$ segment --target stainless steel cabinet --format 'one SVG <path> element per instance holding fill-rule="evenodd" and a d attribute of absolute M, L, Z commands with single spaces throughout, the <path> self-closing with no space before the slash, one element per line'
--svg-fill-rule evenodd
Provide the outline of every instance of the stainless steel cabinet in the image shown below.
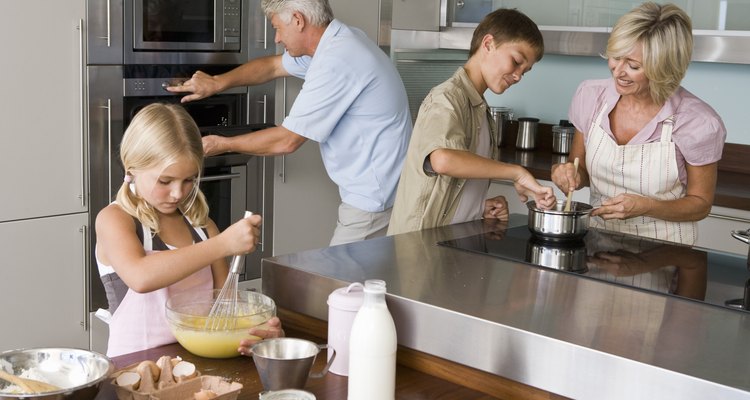
<path fill-rule="evenodd" d="M 52 346 L 84 348 L 89 347 L 88 324 L 88 307 L 86 303 L 85 263 L 88 228 L 86 213 L 76 214 L 0 223 L 0 239 L 3 249 L 0 259 L 0 303 L 4 304 L 2 329 L 0 329 L 0 351 L 15 348 Z"/>
<path fill-rule="evenodd" d="M 0 133 L 3 151 L 0 160 L 0 182 L 3 194 L 0 210 L 0 222 L 86 211 L 85 140 L 82 101 L 82 82 L 85 71 L 83 53 L 85 38 L 79 25 L 83 24 L 83 0 L 62 2 L 48 1 L 41 7 L 35 2 L 14 0 L 2 2 L 0 6 L 0 35 L 4 38 L 0 86 L 3 90 L 0 100 Z M 32 29 L 28 22 L 31 15 L 43 24 L 38 28 Z"/>
<path fill-rule="evenodd" d="M 391 46 L 395 49 L 440 48 L 468 50 L 474 28 L 485 14 L 497 8 L 516 8 L 530 16 L 539 25 L 544 37 L 546 54 L 597 56 L 604 51 L 609 32 L 618 18 L 640 3 L 621 0 L 572 0 L 562 1 L 554 0 L 532 1 L 508 0 L 398 0 L 393 3 L 393 29 L 391 33 Z M 746 17 L 750 11 L 750 0 L 718 0 L 702 1 L 685 0 L 681 1 L 661 1 L 660 3 L 672 2 L 684 9 L 692 17 L 694 32 L 693 61 L 750 64 L 750 40 L 748 36 L 750 21 Z M 415 12 L 417 3 L 424 9 L 424 13 Z M 437 20 L 434 12 L 429 10 L 439 9 Z"/>
<path fill-rule="evenodd" d="M 319 144 L 310 140 L 289 156 L 276 156 L 274 184 L 273 229 L 273 255 L 284 254 L 328 246 L 336 224 L 338 207 L 340 199 L 337 187 L 328 176 L 321 159 Z M 276 115 L 279 123 L 289 110 L 303 82 L 295 78 L 286 78 L 281 85 L 281 95 L 276 96 L 281 99 L 281 107 L 277 108 L 282 115 Z"/>
<path fill-rule="evenodd" d="M 83 85 L 85 78 L 85 24 L 83 0 L 59 2 L 45 1 L 41 8 L 37 2 L 14 0 L 0 4 L 0 35 L 5 38 L 0 87 L 4 88 L 0 105 L 0 134 L 2 138 L 3 155 L 0 159 L 0 181 L 3 195 L 0 204 L 0 240 L 4 249 L 0 254 L 0 303 L 6 305 L 3 315 L 6 322 L 0 333 L 0 349 L 37 346 L 57 346 L 88 347 L 86 308 L 86 244 L 88 209 L 86 158 L 87 137 L 84 124 Z M 43 22 L 39 29 L 31 29 L 28 16 Z"/>
<path fill-rule="evenodd" d="M 117 65 L 123 63 L 123 0 L 88 0 L 86 6 L 87 21 L 89 21 L 89 26 L 87 32 L 88 64 L 100 64 Z"/>

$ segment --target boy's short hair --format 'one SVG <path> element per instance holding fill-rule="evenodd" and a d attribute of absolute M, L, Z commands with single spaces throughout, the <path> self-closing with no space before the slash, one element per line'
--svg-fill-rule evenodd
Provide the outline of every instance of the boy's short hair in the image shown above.
<path fill-rule="evenodd" d="M 474 31 L 469 52 L 469 57 L 475 54 L 479 48 L 485 35 L 490 34 L 492 35 L 496 44 L 515 42 L 524 42 L 529 44 L 537 53 L 537 62 L 542 58 L 544 51 L 543 37 L 536 24 L 527 16 L 521 12 L 515 9 L 505 9 L 501 8 L 494 11 L 485 16 Z"/>

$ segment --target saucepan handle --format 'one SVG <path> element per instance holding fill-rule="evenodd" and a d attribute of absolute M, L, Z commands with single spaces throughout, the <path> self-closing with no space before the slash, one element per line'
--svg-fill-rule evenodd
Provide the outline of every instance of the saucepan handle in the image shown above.
<path fill-rule="evenodd" d="M 321 378 L 326 375 L 328 370 L 332 364 L 336 356 L 336 352 L 334 348 L 331 347 L 327 344 L 318 344 L 319 351 L 326 350 L 330 348 L 332 351 L 332 355 L 323 369 L 319 373 L 315 373 L 311 372 L 310 374 L 310 378 Z"/>
<path fill-rule="evenodd" d="M 744 242 L 748 244 L 750 244 L 750 229 L 746 230 L 735 230 L 731 232 L 731 234 L 734 238 Z"/>

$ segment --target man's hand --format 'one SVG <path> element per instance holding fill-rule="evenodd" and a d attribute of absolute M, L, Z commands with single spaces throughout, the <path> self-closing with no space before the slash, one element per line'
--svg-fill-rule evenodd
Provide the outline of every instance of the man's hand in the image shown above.
<path fill-rule="evenodd" d="M 204 154 L 206 157 L 224 153 L 229 151 L 226 138 L 222 136 L 216 135 L 207 135 L 202 138 Z"/>
<path fill-rule="evenodd" d="M 221 91 L 221 86 L 216 76 L 209 75 L 201 71 L 198 71 L 193 74 L 191 78 L 179 85 L 166 87 L 166 90 L 173 93 L 193 93 L 185 96 L 181 99 L 182 103 L 198 100 L 211 96 Z"/>

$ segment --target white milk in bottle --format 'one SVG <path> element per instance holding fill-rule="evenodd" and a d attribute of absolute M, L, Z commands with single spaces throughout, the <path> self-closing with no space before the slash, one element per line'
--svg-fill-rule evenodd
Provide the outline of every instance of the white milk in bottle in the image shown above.
<path fill-rule="evenodd" d="M 386 284 L 381 280 L 367 280 L 365 283 L 363 303 L 356 315 L 352 326 L 350 339 L 349 358 L 348 400 L 391 400 L 395 398 L 395 378 L 397 339 L 395 325 L 385 302 Z"/>

